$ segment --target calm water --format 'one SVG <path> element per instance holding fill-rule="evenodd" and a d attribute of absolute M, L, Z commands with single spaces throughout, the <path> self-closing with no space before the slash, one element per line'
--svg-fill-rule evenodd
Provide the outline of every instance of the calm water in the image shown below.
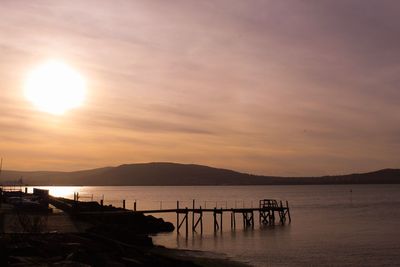
<path fill-rule="evenodd" d="M 230 213 L 225 215 L 223 233 L 214 234 L 212 229 L 211 214 L 205 216 L 203 236 L 189 232 L 188 238 L 183 234 L 165 234 L 154 237 L 156 243 L 172 248 L 193 249 L 220 253 L 230 258 L 257 266 L 400 266 L 400 185 L 328 185 L 326 186 L 232 186 L 162 187 L 53 187 L 49 189 L 53 195 L 72 197 L 74 191 L 79 191 L 82 198 L 98 200 L 104 196 L 105 203 L 122 206 L 122 199 L 127 199 L 127 208 L 132 208 L 134 200 L 137 200 L 138 210 L 145 209 L 172 208 L 176 207 L 176 200 L 180 200 L 180 207 L 191 207 L 192 199 L 196 199 L 196 206 L 209 207 L 226 207 L 258 206 L 258 199 L 271 198 L 288 200 L 291 206 L 292 223 L 290 225 L 260 228 L 258 224 L 258 213 L 255 218 L 256 225 L 254 230 L 242 230 L 241 219 L 238 214 L 236 232 L 230 229 Z M 176 214 L 160 215 L 167 220 L 176 223 Z"/>

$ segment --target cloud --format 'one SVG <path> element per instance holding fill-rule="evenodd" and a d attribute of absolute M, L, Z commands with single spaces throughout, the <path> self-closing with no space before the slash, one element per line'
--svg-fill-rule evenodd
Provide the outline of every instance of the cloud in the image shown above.
<path fill-rule="evenodd" d="M 0 65 L 0 146 L 15 168 L 45 168 L 50 161 L 57 170 L 106 165 L 113 163 L 137 161 L 172 161 L 195 162 L 259 173 L 283 175 L 289 174 L 308 175 L 326 174 L 327 170 L 341 173 L 367 170 L 397 165 L 395 151 L 398 147 L 399 99 L 400 23 L 397 12 L 400 4 L 396 1 L 251 1 L 168 1 L 96 1 L 4 1 L 0 7 L 0 29 L 4 37 L 0 39 L 1 60 Z M 89 84 L 88 98 L 84 106 L 59 119 L 37 112 L 23 98 L 21 89 L 25 72 L 48 57 L 62 57 L 86 76 Z M 22 146 L 26 155 L 35 155 L 28 167 L 19 161 L 24 158 Z"/>

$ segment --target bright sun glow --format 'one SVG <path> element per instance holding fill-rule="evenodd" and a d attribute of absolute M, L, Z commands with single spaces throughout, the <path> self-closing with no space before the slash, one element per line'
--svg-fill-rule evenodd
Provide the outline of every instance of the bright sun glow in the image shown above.
<path fill-rule="evenodd" d="M 53 60 L 45 63 L 30 72 L 27 78 L 25 86 L 25 95 L 39 110 L 56 115 L 60 115 L 71 109 L 78 107 L 83 103 L 85 96 L 85 82 L 82 76 L 72 68 L 62 62 Z"/>

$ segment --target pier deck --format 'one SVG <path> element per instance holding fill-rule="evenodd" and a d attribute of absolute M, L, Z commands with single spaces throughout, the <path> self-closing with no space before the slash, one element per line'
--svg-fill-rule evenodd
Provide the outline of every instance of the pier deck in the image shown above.
<path fill-rule="evenodd" d="M 263 208 L 213 208 L 209 208 L 205 209 L 195 208 L 196 209 L 190 208 L 182 208 L 178 209 L 164 209 L 144 210 L 137 210 L 136 212 L 145 214 L 158 213 L 174 213 L 178 212 L 179 213 L 183 213 L 187 211 L 190 212 L 214 212 L 215 210 L 219 212 L 234 212 L 238 213 L 256 211 L 260 212 L 266 210 Z M 286 206 L 285 208 L 272 208 L 269 210 L 274 211 L 282 211 L 286 210 Z"/>

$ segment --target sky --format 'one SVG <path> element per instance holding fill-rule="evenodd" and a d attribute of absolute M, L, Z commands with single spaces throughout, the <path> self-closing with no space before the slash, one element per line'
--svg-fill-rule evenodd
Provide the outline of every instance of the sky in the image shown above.
<path fill-rule="evenodd" d="M 1 0 L 0 12 L 0 154 L 4 159 L 4 168 L 19 170 L 62 170 L 67 171 L 140 162 L 174 162 L 203 164 L 257 174 L 291 176 L 339 174 L 400 167 L 400 2 L 383 0 L 336 1 L 316 0 L 279 1 L 235 0 L 195 1 L 188 0 L 154 1 L 126 1 L 116 0 L 70 1 Z M 24 97 L 23 88 L 27 73 L 47 59 L 61 59 L 80 73 L 86 79 L 87 89 L 85 103 L 59 117 L 39 111 Z"/>

